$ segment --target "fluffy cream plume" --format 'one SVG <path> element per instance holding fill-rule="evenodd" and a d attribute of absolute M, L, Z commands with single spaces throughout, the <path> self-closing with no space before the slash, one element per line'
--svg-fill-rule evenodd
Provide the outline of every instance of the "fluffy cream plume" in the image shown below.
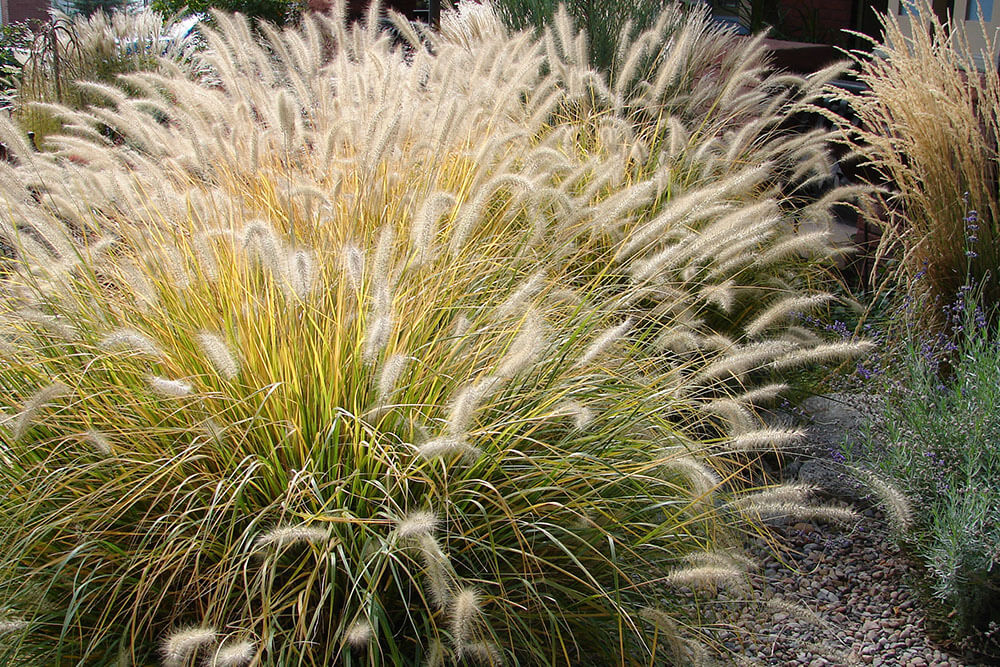
<path fill-rule="evenodd" d="M 503 320 L 512 316 L 516 313 L 524 311 L 528 303 L 542 287 L 544 282 L 544 273 L 540 271 L 533 274 L 518 286 L 496 310 L 495 317 L 499 320 Z"/>
<path fill-rule="evenodd" d="M 772 614 L 782 613 L 792 616 L 821 627 L 829 627 L 829 622 L 803 604 L 796 603 L 785 599 L 779 596 L 775 596 L 765 601 L 765 606 L 770 610 Z"/>
<path fill-rule="evenodd" d="M 785 484 L 743 496 L 728 503 L 728 507 L 741 512 L 755 514 L 763 518 L 796 518 L 804 520 L 818 520 L 836 523 L 849 523 L 858 517 L 852 509 L 827 505 L 811 505 L 806 503 L 811 487 L 797 484 Z"/>
<path fill-rule="evenodd" d="M 69 341 L 78 339 L 78 331 L 66 321 L 63 317 L 52 315 L 30 308 L 25 308 L 17 311 L 17 316 L 25 322 L 36 325 L 45 331 L 61 339 Z"/>
<path fill-rule="evenodd" d="M 684 560 L 693 565 L 711 565 L 723 567 L 729 567 L 738 566 L 746 570 L 755 569 L 759 567 L 758 563 L 744 554 L 734 551 L 697 551 L 685 555 Z"/>
<path fill-rule="evenodd" d="M 396 525 L 396 533 L 399 538 L 404 539 L 414 539 L 428 535 L 433 535 L 437 527 L 438 519 L 435 513 L 425 510 L 418 510 L 407 514 L 398 521 Z"/>
<path fill-rule="evenodd" d="M 631 328 L 633 324 L 632 318 L 628 318 L 619 324 L 604 331 L 591 342 L 574 365 L 576 367 L 583 367 L 588 365 L 598 358 L 611 346 L 626 334 Z"/>
<path fill-rule="evenodd" d="M 738 395 L 733 399 L 748 405 L 757 405 L 775 400 L 781 394 L 787 392 L 790 388 L 789 384 L 781 383 L 774 383 L 768 385 L 762 386 Z"/>
<path fill-rule="evenodd" d="M 702 346 L 702 337 L 696 333 L 685 327 L 670 327 L 663 330 L 657 337 L 653 345 L 658 349 L 668 351 L 678 355 L 682 355 L 696 351 Z"/>
<path fill-rule="evenodd" d="M 738 434 L 751 430 L 754 426 L 756 421 L 752 413 L 743 402 L 729 398 L 719 398 L 701 406 L 704 411 L 710 414 L 717 415 L 725 419 L 730 425 L 730 434 Z"/>
<path fill-rule="evenodd" d="M 574 400 L 568 400 L 560 403 L 555 406 L 553 410 L 553 416 L 560 417 L 567 416 L 572 419 L 574 428 L 578 430 L 582 430 L 588 426 L 594 417 L 593 411 L 579 402 Z"/>
<path fill-rule="evenodd" d="M 666 470 L 683 475 L 691 484 L 693 492 L 700 498 L 705 498 L 721 484 L 721 479 L 715 471 L 705 464 L 689 455 L 674 456 L 667 461 L 664 466 Z"/>
<path fill-rule="evenodd" d="M 257 538 L 254 544 L 255 549 L 261 549 L 271 547 L 279 549 L 297 543 L 307 543 L 319 546 L 325 546 L 329 541 L 331 532 L 326 528 L 317 526 L 295 525 L 293 526 L 282 526 L 271 529 Z"/>
<path fill-rule="evenodd" d="M 496 374 L 502 378 L 510 378 L 526 368 L 538 355 L 544 344 L 544 338 L 540 315 L 532 311 L 527 316 L 517 335 L 511 343 L 510 347 L 498 366 Z"/>
<path fill-rule="evenodd" d="M 475 634 L 476 625 L 481 615 L 481 600 L 480 593 L 473 587 L 463 587 L 454 593 L 449 606 L 449 621 L 452 638 L 456 645 L 456 650 L 461 652 L 463 645 L 471 643 Z"/>
<path fill-rule="evenodd" d="M 431 639 L 425 653 L 426 657 L 423 663 L 423 667 L 445 667 L 446 663 L 446 651 L 445 647 L 441 641 L 437 639 Z"/>
<path fill-rule="evenodd" d="M 305 299 L 312 291 L 316 281 L 316 270 L 315 263 L 312 253 L 302 249 L 290 253 L 287 262 L 288 280 L 293 294 L 301 299 Z"/>
<path fill-rule="evenodd" d="M 12 430 L 12 437 L 14 441 L 18 441 L 26 434 L 33 424 L 35 418 L 41 410 L 60 398 L 70 395 L 71 389 L 62 382 L 55 382 L 35 392 L 24 404 L 21 410 L 14 419 Z"/>
<path fill-rule="evenodd" d="M 496 376 L 487 376 L 477 381 L 470 383 L 461 388 L 452 403 L 448 418 L 447 428 L 449 433 L 456 436 L 466 433 L 469 429 L 475 412 L 480 408 L 483 401 L 488 399 L 500 386 L 500 378 Z"/>
<path fill-rule="evenodd" d="M 427 441 L 417 447 L 417 453 L 419 457 L 428 460 L 440 458 L 452 458 L 459 457 L 464 460 L 473 461 L 479 458 L 483 454 L 480 449 L 472 445 L 464 438 L 460 436 L 444 436 Z"/>
<path fill-rule="evenodd" d="M 417 537 L 421 558 L 424 564 L 424 572 L 426 576 L 431 600 L 436 607 L 444 609 L 448 606 L 454 586 L 454 578 L 448 558 L 435 538 L 428 533 Z"/>
<path fill-rule="evenodd" d="M 344 642 L 354 650 L 359 651 L 368 647 L 374 635 L 374 630 L 370 622 L 366 620 L 358 620 L 353 623 L 348 628 L 344 636 Z"/>
<path fill-rule="evenodd" d="M 151 389 L 158 395 L 169 398 L 180 398 L 188 396 L 192 394 L 193 388 L 191 384 L 178 380 L 173 380 L 157 376 L 152 376 L 148 378 L 148 383 Z"/>
<path fill-rule="evenodd" d="M 243 230 L 243 245 L 250 257 L 255 260 L 275 274 L 280 274 L 282 264 L 281 257 L 281 244 L 274 231 L 269 225 L 260 221 L 254 221 L 247 224 Z"/>
<path fill-rule="evenodd" d="M 852 466 L 847 468 L 851 473 L 861 480 L 874 492 L 894 527 L 901 532 L 909 530 L 913 524 L 913 513 L 911 505 L 905 494 L 882 477 L 870 471 Z"/>
<path fill-rule="evenodd" d="M 437 224 L 439 220 L 455 203 L 454 196 L 448 193 L 438 192 L 427 197 L 421 206 L 414 220 L 410 230 L 411 242 L 416 255 L 414 262 L 415 269 L 421 267 L 433 258 L 435 240 L 437 232 Z"/>
<path fill-rule="evenodd" d="M 491 642 L 481 641 L 475 641 L 462 644 L 457 648 L 456 652 L 459 658 L 467 659 L 479 664 L 488 665 L 492 667 L 499 666 L 504 664 L 503 656 L 497 645 Z"/>
<path fill-rule="evenodd" d="M 363 253 L 355 244 L 347 244 L 342 247 L 340 255 L 342 267 L 346 278 L 351 288 L 356 292 L 360 291 L 363 283 L 365 262 Z"/>
<path fill-rule="evenodd" d="M 787 354 L 773 361 L 772 365 L 775 370 L 785 370 L 795 367 L 817 363 L 828 363 L 845 360 L 857 357 L 865 353 L 874 347 L 874 343 L 867 341 L 845 341 L 820 345 L 810 349 L 799 350 Z"/>
<path fill-rule="evenodd" d="M 103 434 L 95 430 L 89 430 L 81 434 L 80 438 L 82 442 L 92 447 L 99 455 L 107 456 L 113 454 L 113 448 L 109 439 Z"/>
<path fill-rule="evenodd" d="M 21 631 L 27 628 L 29 624 L 27 621 L 19 619 L 5 618 L 0 618 L 0 636 Z"/>
<path fill-rule="evenodd" d="M 378 400 L 380 404 L 384 404 L 388 402 L 397 389 L 400 378 L 405 370 L 409 360 L 405 355 L 395 354 L 388 357 L 384 362 L 378 379 L 377 392 Z"/>
<path fill-rule="evenodd" d="M 712 564 L 710 565 L 699 565 L 682 568 L 674 571 L 665 577 L 665 582 L 672 586 L 696 589 L 705 589 L 714 590 L 720 588 L 736 587 L 741 584 L 744 572 L 733 564 L 727 566 L 720 564 Z"/>
<path fill-rule="evenodd" d="M 374 255 L 372 267 L 373 279 L 377 291 L 381 289 L 388 293 L 392 274 L 392 255 L 395 238 L 393 227 L 387 224 L 380 229 Z"/>
<path fill-rule="evenodd" d="M 696 383 L 707 383 L 713 380 L 724 379 L 730 376 L 737 376 L 748 371 L 763 367 L 767 363 L 794 348 L 791 343 L 775 341 L 768 341 L 749 345 L 729 351 L 709 364 L 693 377 Z M 719 341 L 725 344 L 729 341 Z"/>
<path fill-rule="evenodd" d="M 805 431 L 801 429 L 771 427 L 747 432 L 737 435 L 727 441 L 727 450 L 737 452 L 756 452 L 774 450 L 784 450 L 803 441 L 806 435 Z"/>
<path fill-rule="evenodd" d="M 792 255 L 818 254 L 827 252 L 830 247 L 830 234 L 826 230 L 795 235 L 790 238 L 767 249 L 756 257 L 755 264 L 761 268 L 770 266 L 784 260 Z"/>
<path fill-rule="evenodd" d="M 206 664 L 211 667 L 244 667 L 250 664 L 256 656 L 257 650 L 253 642 L 245 640 L 234 642 L 227 642 L 218 647 L 210 657 Z"/>
<path fill-rule="evenodd" d="M 98 347 L 105 350 L 123 350 L 147 355 L 153 357 L 160 358 L 164 356 L 163 350 L 152 338 L 132 328 L 120 328 L 103 337 L 98 343 Z"/>
<path fill-rule="evenodd" d="M 659 632 L 660 640 L 665 644 L 676 664 L 682 665 L 691 663 L 691 651 L 687 641 L 684 637 L 680 626 L 675 619 L 663 611 L 652 607 L 645 607 L 639 611 L 639 617 L 654 625 Z"/>
<path fill-rule="evenodd" d="M 707 284 L 702 286 L 699 291 L 699 295 L 709 303 L 718 306 L 724 313 L 730 313 L 735 305 L 736 293 L 736 284 L 730 279 L 718 284 Z"/>
<path fill-rule="evenodd" d="M 387 345 L 392 332 L 394 323 L 391 313 L 384 312 L 382 313 L 375 313 L 367 328 L 362 356 L 363 360 L 368 363 L 373 363 L 384 348 Z"/>
<path fill-rule="evenodd" d="M 236 378 L 240 371 L 240 366 L 230 348 L 220 335 L 203 330 L 196 335 L 197 342 L 202 352 L 222 378 L 230 381 Z"/>
<path fill-rule="evenodd" d="M 192 627 L 179 630 L 172 633 L 164 639 L 161 645 L 161 654 L 164 667 L 180 667 L 187 664 L 194 655 L 201 649 L 213 643 L 216 637 L 216 629 L 209 627 Z"/>
<path fill-rule="evenodd" d="M 280 128 L 284 137 L 285 142 L 292 143 L 297 135 L 297 123 L 298 111 L 294 103 L 286 90 L 283 87 L 279 92 L 276 101 L 276 110 Z"/>
<path fill-rule="evenodd" d="M 804 296 L 793 296 L 781 300 L 761 312 L 745 329 L 746 334 L 750 336 L 758 336 L 766 330 L 785 320 L 790 316 L 799 313 L 805 314 L 827 303 L 832 299 L 832 295 L 823 293 Z"/>

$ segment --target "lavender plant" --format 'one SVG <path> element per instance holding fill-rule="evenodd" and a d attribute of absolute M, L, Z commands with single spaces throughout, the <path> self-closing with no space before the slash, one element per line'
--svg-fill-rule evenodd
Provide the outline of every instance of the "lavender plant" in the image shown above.
<path fill-rule="evenodd" d="M 876 368 L 861 367 L 869 388 L 878 389 L 881 407 L 871 423 L 864 449 L 850 453 L 855 464 L 875 471 L 906 494 L 909 504 L 925 509 L 897 527 L 899 540 L 924 567 L 928 600 L 938 626 L 954 639 L 965 639 L 970 646 L 994 655 L 1000 646 L 991 631 L 1000 620 L 996 613 L 1000 591 L 1000 554 L 995 547 L 1000 537 L 1000 417 L 1000 347 L 991 333 L 979 290 L 965 285 L 956 301 L 941 309 L 952 335 L 922 331 L 904 313 L 895 323 L 906 331 L 888 336 L 899 348 Z M 966 219 L 974 227 L 974 214 Z"/>

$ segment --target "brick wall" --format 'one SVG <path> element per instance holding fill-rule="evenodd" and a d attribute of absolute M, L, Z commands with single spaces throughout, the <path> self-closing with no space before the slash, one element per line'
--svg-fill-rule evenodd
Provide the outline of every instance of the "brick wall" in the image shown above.
<path fill-rule="evenodd" d="M 11 23 L 35 19 L 36 20 L 44 20 L 48 17 L 49 0 L 0 0 L 0 10 L 2 14 L 3 23 Z"/>

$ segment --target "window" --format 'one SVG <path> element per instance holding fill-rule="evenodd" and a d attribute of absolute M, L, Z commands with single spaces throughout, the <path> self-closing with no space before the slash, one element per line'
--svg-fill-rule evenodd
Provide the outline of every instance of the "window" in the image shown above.
<path fill-rule="evenodd" d="M 976 21 L 981 19 L 987 23 L 992 21 L 993 7 L 993 0 L 968 0 L 966 12 L 966 21 Z"/>

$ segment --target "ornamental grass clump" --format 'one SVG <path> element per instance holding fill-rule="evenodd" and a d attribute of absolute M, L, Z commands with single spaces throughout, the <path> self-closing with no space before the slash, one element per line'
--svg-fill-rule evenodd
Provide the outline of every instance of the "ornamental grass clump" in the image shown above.
<path fill-rule="evenodd" d="M 901 284 L 920 308 L 915 313 L 924 327 L 939 328 L 945 325 L 941 309 L 950 302 L 968 278 L 981 290 L 985 304 L 1000 301 L 1000 200 L 997 192 L 1000 83 L 996 67 L 976 68 L 977 54 L 969 44 L 964 30 L 953 30 L 941 25 L 936 13 L 922 0 L 909 11 L 909 28 L 905 30 L 891 13 L 881 18 L 885 34 L 875 50 L 876 56 L 858 59 L 858 79 L 868 87 L 858 94 L 838 90 L 835 95 L 848 103 L 860 122 L 857 127 L 838 117 L 846 140 L 890 192 L 884 198 L 888 221 L 876 220 L 882 231 L 879 256 L 899 263 L 889 271 L 888 287 Z M 996 38 L 980 25 L 986 45 L 985 62 L 990 64 Z"/>
<path fill-rule="evenodd" d="M 618 93 L 549 43 L 569 44 L 567 19 L 543 38 L 505 32 L 497 21 L 449 16 L 439 35 L 395 19 L 412 48 L 403 51 L 374 28 L 344 26 L 342 6 L 282 33 L 264 24 L 265 44 L 258 45 L 244 20 L 219 14 L 203 58 L 211 85 L 176 72 L 130 74 L 123 82 L 143 96 L 115 98 L 115 112 L 59 110 L 66 129 L 43 154 L 31 150 L 18 127 L 0 120 L 0 131 L 17 161 L 0 165 L 0 233 L 17 256 L 5 265 L 0 325 L 3 484 L 13 490 L 0 501 L 0 602 L 18 624 L 0 645 L 8 662 L 236 664 L 436 664 L 455 659 L 484 663 L 564 664 L 595 657 L 606 662 L 691 664 L 702 652 L 697 605 L 713 588 L 738 587 L 741 558 L 698 558 L 701 553 L 730 553 L 736 531 L 753 529 L 761 515 L 810 513 L 804 493 L 782 503 L 739 503 L 739 473 L 764 450 L 793 446 L 801 434 L 762 428 L 752 408 L 780 394 L 779 367 L 860 352 L 861 344 L 834 349 L 794 329 L 788 309 L 823 305 L 823 296 L 782 309 L 776 304 L 805 297 L 833 249 L 795 227 L 820 218 L 835 198 L 806 207 L 790 193 L 814 175 L 821 147 L 781 135 L 776 127 L 820 82 L 790 81 L 770 123 L 737 124 L 761 97 L 747 75 L 731 87 L 733 132 L 677 138 L 685 120 L 654 121 L 655 98 L 643 92 Z M 104 123 L 113 128 L 116 142 L 92 131 Z"/>

